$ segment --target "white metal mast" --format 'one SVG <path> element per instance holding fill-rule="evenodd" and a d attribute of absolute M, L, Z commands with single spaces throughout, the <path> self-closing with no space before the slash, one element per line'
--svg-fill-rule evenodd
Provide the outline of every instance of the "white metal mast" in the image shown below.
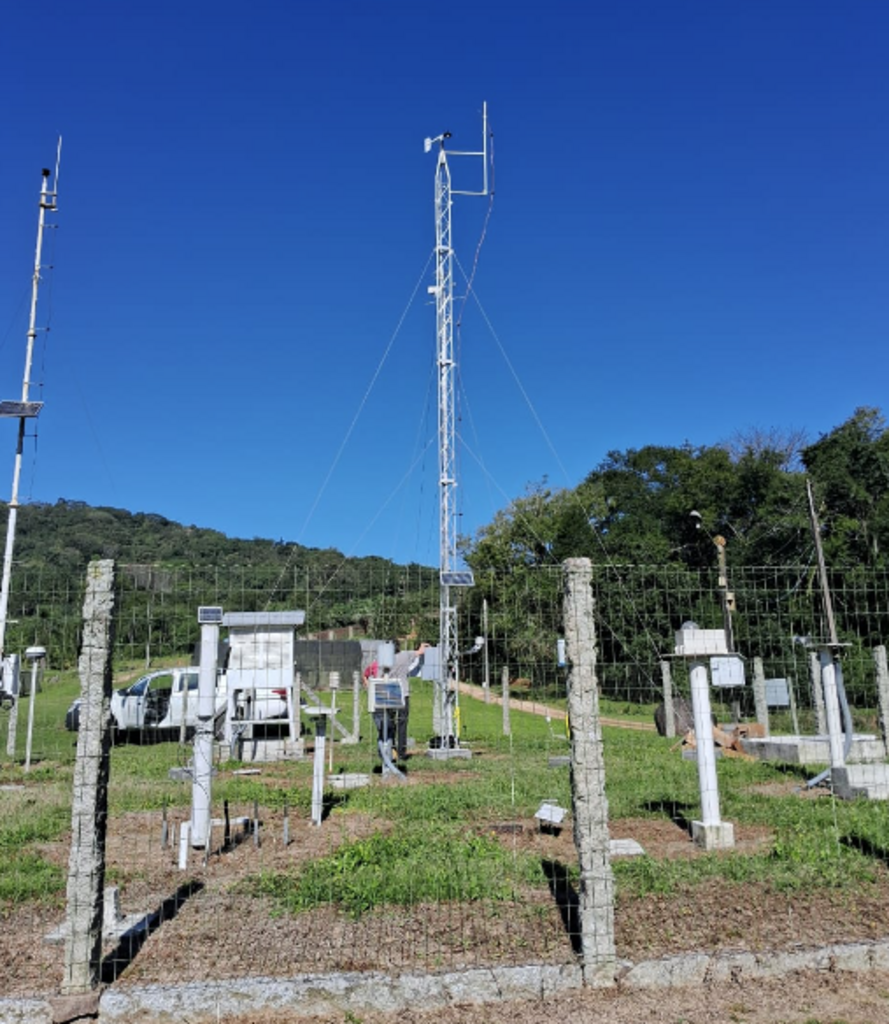
<path fill-rule="evenodd" d="M 454 348 L 452 201 L 454 195 L 488 196 L 487 138 L 487 105 L 483 105 L 483 146 L 481 151 L 465 152 L 445 150 L 445 141 L 451 137 L 449 131 L 424 143 L 428 153 L 437 141 L 439 147 L 435 176 L 435 204 L 436 258 L 435 285 L 428 290 L 435 295 L 437 335 L 439 474 L 440 498 L 440 543 L 439 552 L 440 586 L 439 652 L 441 677 L 436 683 L 434 715 L 434 727 L 438 734 L 440 750 L 449 747 L 454 733 L 450 700 L 451 684 L 459 681 L 457 611 L 454 588 L 472 585 L 472 573 L 457 571 L 456 433 L 455 392 L 456 362 Z M 452 190 L 448 155 L 480 157 L 483 162 L 483 186 L 481 191 Z"/>
<path fill-rule="evenodd" d="M 39 205 L 39 212 L 28 331 L 22 389 L 20 401 L 0 401 L 0 417 L 17 418 L 19 422 L 11 494 L 8 510 L 8 517 L 2 576 L 0 587 L 0 660 L 4 657 L 11 573 L 17 516 L 19 489 L 24 441 L 27 420 L 38 415 L 43 403 L 29 400 L 34 344 L 37 334 L 36 322 L 38 293 L 42 267 L 42 248 L 45 229 L 46 213 L 56 211 L 57 187 L 61 145 L 61 137 L 58 144 L 55 175 L 51 189 L 49 183 L 51 170 L 43 169 Z"/>

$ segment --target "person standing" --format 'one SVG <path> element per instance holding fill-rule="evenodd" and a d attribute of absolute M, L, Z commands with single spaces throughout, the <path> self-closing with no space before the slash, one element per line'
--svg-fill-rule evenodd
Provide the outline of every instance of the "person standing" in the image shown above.
<path fill-rule="evenodd" d="M 425 650 L 429 647 L 429 643 L 423 643 L 415 650 L 400 651 L 396 640 L 396 652 L 393 667 L 390 673 L 391 677 L 398 679 L 401 683 L 404 696 L 404 707 L 396 712 L 395 718 L 396 744 L 396 750 L 398 758 L 403 761 L 407 756 L 407 746 L 410 694 L 410 679 L 419 676 L 423 667 Z"/>

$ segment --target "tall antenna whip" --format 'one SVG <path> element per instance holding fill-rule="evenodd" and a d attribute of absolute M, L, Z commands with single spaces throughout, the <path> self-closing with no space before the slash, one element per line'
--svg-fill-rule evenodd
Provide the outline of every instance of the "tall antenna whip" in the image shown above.
<path fill-rule="evenodd" d="M 38 330 L 36 324 L 39 284 L 41 279 L 43 242 L 47 213 L 54 213 L 57 208 L 57 189 L 61 148 L 61 136 L 58 143 L 54 182 L 51 187 L 49 180 L 52 173 L 49 169 L 43 168 L 39 204 L 38 224 L 23 380 L 20 400 L 0 400 L 0 418 L 13 418 L 18 420 L 18 430 L 3 563 L 2 578 L 0 585 L 0 667 L 0 690 L 9 690 L 6 684 L 7 666 L 4 660 L 11 574 L 19 498 L 19 485 L 27 420 L 39 414 L 44 403 L 29 400 L 34 346 Z M 15 730 L 11 722 L 9 729 L 7 755 L 14 756 Z"/>

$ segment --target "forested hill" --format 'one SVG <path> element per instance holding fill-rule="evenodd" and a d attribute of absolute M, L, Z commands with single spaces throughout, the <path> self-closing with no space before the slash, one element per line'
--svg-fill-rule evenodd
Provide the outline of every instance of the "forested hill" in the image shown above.
<path fill-rule="evenodd" d="M 286 542 L 256 538 L 251 540 L 231 538 L 215 530 L 179 524 L 155 513 L 133 513 L 122 509 L 92 506 L 80 501 L 60 500 L 54 504 L 36 503 L 22 506 L 18 515 L 15 543 L 15 562 L 32 566 L 51 565 L 56 569 L 78 572 L 93 558 L 112 558 L 122 563 L 139 564 L 161 564 L 171 567 L 221 567 L 232 566 L 281 567 L 285 565 L 325 572 L 343 567 L 344 555 L 335 549 L 309 548 Z M 392 561 L 372 556 L 345 560 L 357 571 L 379 574 L 393 567 Z M 0 528 L 5 536 L 8 505 L 0 502 Z"/>
<path fill-rule="evenodd" d="M 552 490 L 541 484 L 515 500 L 464 545 L 464 555 L 474 571 L 501 571 L 560 562 L 567 557 L 587 556 L 595 562 L 641 565 L 713 566 L 715 538 L 725 538 L 732 566 L 812 564 L 813 546 L 805 481 L 812 485 L 827 563 L 839 572 L 889 568 L 889 431 L 879 409 L 860 408 L 846 421 L 810 444 L 797 432 L 786 436 L 754 430 L 727 443 L 708 447 L 648 445 L 636 450 L 614 451 L 573 490 Z"/>

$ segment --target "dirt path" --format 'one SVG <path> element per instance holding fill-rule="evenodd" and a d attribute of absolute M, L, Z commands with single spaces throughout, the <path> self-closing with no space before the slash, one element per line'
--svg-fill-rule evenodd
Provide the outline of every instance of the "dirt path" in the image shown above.
<path fill-rule="evenodd" d="M 564 718 L 566 711 L 562 708 L 557 708 L 535 701 L 516 699 L 510 697 L 510 705 L 513 709 L 559 720 Z M 622 718 L 606 717 L 600 717 L 601 724 L 608 726 L 639 731 L 653 732 L 656 728 L 654 724 Z M 460 693 L 480 701 L 485 701 L 484 687 L 464 682 L 459 684 Z M 502 697 L 498 696 L 491 692 L 487 701 L 496 705 L 502 705 Z"/>

